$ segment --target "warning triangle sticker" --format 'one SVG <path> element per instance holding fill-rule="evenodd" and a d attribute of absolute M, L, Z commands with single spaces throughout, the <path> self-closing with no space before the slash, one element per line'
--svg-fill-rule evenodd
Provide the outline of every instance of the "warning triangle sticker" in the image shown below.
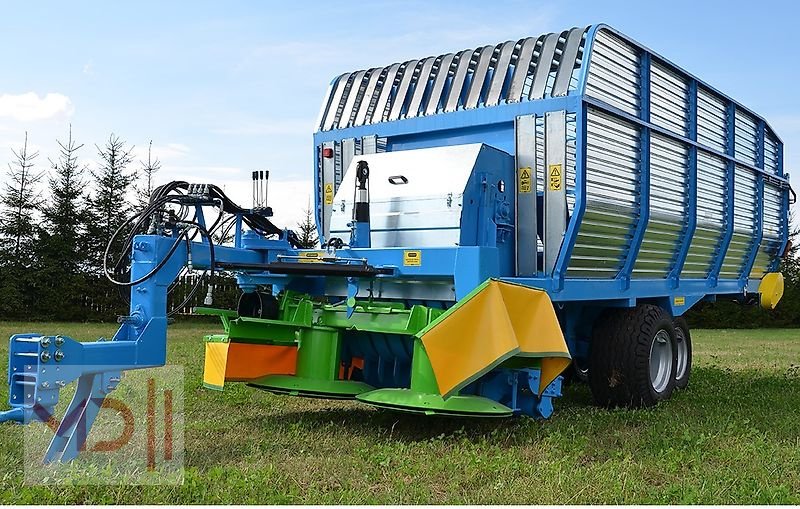
<path fill-rule="evenodd" d="M 522 171 L 521 178 L 524 179 L 530 178 L 530 169 L 528 168 L 523 168 Z"/>
<path fill-rule="evenodd" d="M 560 167 L 554 167 L 551 169 L 550 176 L 560 176 Z"/>

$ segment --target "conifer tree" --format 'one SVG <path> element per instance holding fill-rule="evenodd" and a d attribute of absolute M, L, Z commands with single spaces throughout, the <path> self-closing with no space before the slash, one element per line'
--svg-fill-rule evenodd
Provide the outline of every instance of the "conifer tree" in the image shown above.
<path fill-rule="evenodd" d="M 141 171 L 141 180 L 135 187 L 138 201 L 140 207 L 144 207 L 149 201 L 155 186 L 154 180 L 154 176 L 161 168 L 161 162 L 157 157 L 153 157 L 152 150 L 152 139 L 149 143 L 147 161 L 140 161 Z"/>
<path fill-rule="evenodd" d="M 48 189 L 48 195 L 41 208 L 42 222 L 40 230 L 35 274 L 38 282 L 36 315 L 38 319 L 49 318 L 72 320 L 85 318 L 81 312 L 82 299 L 85 294 L 85 274 L 87 258 L 85 248 L 86 221 L 85 166 L 79 163 L 78 152 L 83 146 L 74 140 L 71 125 L 66 141 L 57 140 L 59 147 L 58 159 L 52 161 Z"/>
<path fill-rule="evenodd" d="M 316 247 L 318 240 L 316 225 L 314 221 L 313 214 L 310 204 L 309 202 L 304 210 L 304 217 L 298 224 L 298 236 L 301 246 L 302 247 L 308 249 Z"/>
<path fill-rule="evenodd" d="M 28 137 L 26 132 L 22 148 L 11 150 L 14 158 L 8 165 L 5 182 L 0 192 L 0 318 L 22 317 L 32 298 L 31 284 L 35 281 L 30 270 L 35 258 L 37 209 L 41 201 L 37 186 L 43 178 L 43 173 L 35 170 L 35 160 L 39 153 L 28 149 Z"/>
<path fill-rule="evenodd" d="M 112 133 L 102 147 L 96 145 L 101 166 L 91 172 L 95 189 L 89 200 L 89 219 L 87 245 L 90 251 L 91 270 L 98 275 L 102 269 L 102 261 L 105 248 L 114 233 L 130 216 L 132 209 L 129 193 L 136 176 L 134 172 L 128 169 L 133 159 L 131 152 L 134 147 L 127 147 L 125 142 Z M 114 256 L 118 256 L 124 236 L 121 235 L 109 251 Z"/>

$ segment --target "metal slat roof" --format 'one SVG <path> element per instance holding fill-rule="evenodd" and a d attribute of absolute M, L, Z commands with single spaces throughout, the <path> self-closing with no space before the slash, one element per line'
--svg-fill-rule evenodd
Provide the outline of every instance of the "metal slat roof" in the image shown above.
<path fill-rule="evenodd" d="M 454 111 L 548 97 L 563 96 L 575 87 L 576 81 L 573 77 L 580 68 L 587 31 L 587 27 L 567 30 L 557 33 L 464 50 L 460 52 L 412 60 L 366 71 L 362 70 L 342 74 L 333 81 L 324 100 L 317 125 L 317 130 L 324 131 Z M 365 114 L 364 108 L 375 104 L 372 115 Z M 385 76 L 384 80 L 376 80 L 375 76 Z"/>

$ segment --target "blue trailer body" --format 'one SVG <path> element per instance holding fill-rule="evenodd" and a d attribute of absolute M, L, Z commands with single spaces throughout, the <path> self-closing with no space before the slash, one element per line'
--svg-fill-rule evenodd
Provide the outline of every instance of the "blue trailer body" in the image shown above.
<path fill-rule="evenodd" d="M 661 56 L 605 25 L 594 26 L 463 52 L 473 60 L 459 90 L 448 90 L 453 84 L 453 76 L 445 80 L 441 93 L 431 96 L 438 77 L 425 65 L 429 59 L 412 60 L 399 66 L 413 74 L 410 85 L 397 75 L 393 83 L 373 85 L 370 78 L 396 70 L 393 66 L 343 74 L 332 81 L 314 137 L 315 191 L 318 231 L 325 232 L 323 148 L 332 145 L 337 153 L 348 141 L 367 145 L 369 138 L 377 139 L 386 152 L 475 143 L 483 143 L 517 156 L 515 122 L 522 117 L 564 111 L 574 128 L 574 181 L 566 186 L 574 201 L 561 247 L 552 270 L 538 266 L 535 274 L 521 276 L 513 271 L 490 270 L 479 275 L 466 272 L 436 253 L 423 253 L 423 259 L 443 260 L 426 268 L 427 275 L 455 278 L 457 300 L 487 275 L 546 289 L 554 302 L 578 302 L 633 306 L 637 301 L 654 300 L 678 317 L 700 300 L 756 292 L 762 274 L 776 270 L 788 238 L 788 210 L 791 190 L 783 168 L 782 143 L 763 118 Z M 571 267 L 587 208 L 587 181 L 594 169 L 587 160 L 591 139 L 587 124 L 593 115 L 613 119 L 636 130 L 639 142 L 635 172 L 635 199 L 627 234 L 617 257 L 618 267 L 604 277 L 588 277 Z M 678 238 L 670 254 L 669 268 L 656 278 L 634 273 L 648 228 L 650 193 L 650 139 L 656 135 L 685 150 L 684 183 L 685 211 Z M 722 229 L 704 272 L 684 271 L 697 227 L 698 207 L 698 155 L 724 163 L 724 207 L 720 209 Z M 735 270 L 721 273 L 734 236 L 737 172 L 749 172 L 755 184 L 751 192 L 755 215 Z M 636 91 L 626 103 L 611 85 L 603 89 L 603 76 L 592 70 L 610 62 L 615 44 L 636 57 Z M 662 119 L 669 116 L 670 102 L 659 99 L 657 118 L 651 110 L 651 97 L 659 97 L 651 85 L 656 65 L 660 82 L 673 80 L 685 88 L 682 123 L 677 127 Z M 543 64 L 531 65 L 526 77 L 531 91 L 511 96 L 520 61 L 527 63 L 522 54 L 528 41 L 535 41 L 533 58 L 552 58 L 545 73 L 536 74 Z M 709 115 L 698 111 L 698 95 L 706 101 L 719 101 L 725 113 L 721 144 L 713 145 L 702 135 L 709 130 Z M 357 252 L 377 264 L 396 264 L 389 249 Z M 772 204 L 767 221 L 776 226 L 768 239 L 764 234 L 765 186 L 771 191 Z M 376 100 L 385 100 L 385 114 L 369 113 Z M 513 47 L 512 56 L 503 61 L 503 50 Z M 575 61 L 560 62 L 571 51 Z M 482 60 L 490 59 L 488 70 L 480 67 Z M 419 89 L 425 89 L 421 100 L 415 101 Z M 448 55 L 430 58 L 439 63 Z M 458 97 L 457 102 L 447 103 L 450 96 Z M 468 103 L 475 89 L 480 92 Z M 459 285 L 462 278 L 472 282 Z M 602 45 L 595 47 L 600 36 Z"/>

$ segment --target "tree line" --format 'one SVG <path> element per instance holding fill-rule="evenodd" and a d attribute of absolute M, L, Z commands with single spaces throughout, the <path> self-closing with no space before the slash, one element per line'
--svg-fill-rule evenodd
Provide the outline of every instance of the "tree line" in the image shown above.
<path fill-rule="evenodd" d="M 111 320 L 127 312 L 127 297 L 104 277 L 103 260 L 108 240 L 136 209 L 146 204 L 154 188 L 154 178 L 162 163 L 152 153 L 152 141 L 148 149 L 146 160 L 135 161 L 133 147 L 113 133 L 100 145 L 93 146 L 97 164 L 90 168 L 87 163 L 87 147 L 77 141 L 70 128 L 65 138 L 57 140 L 57 154 L 43 162 L 39 153 L 30 149 L 27 132 L 18 148 L 12 149 L 0 192 L 0 320 L 63 320 L 68 321 Z M 218 292 L 217 304 L 235 306 L 235 297 L 231 291 Z M 172 301 L 181 302 L 189 290 L 179 283 L 172 295 Z M 110 246 L 110 253 L 118 252 L 122 246 Z"/>
<path fill-rule="evenodd" d="M 127 312 L 126 297 L 103 276 L 103 258 L 108 240 L 133 212 L 146 204 L 154 188 L 154 177 L 161 167 L 160 161 L 152 155 L 152 141 L 145 160 L 135 160 L 132 146 L 113 133 L 101 144 L 93 147 L 99 164 L 91 168 L 85 162 L 87 148 L 76 140 L 70 127 L 66 137 L 57 141 L 57 153 L 43 163 L 39 153 L 30 149 L 27 133 L 17 148 L 11 149 L 0 194 L 0 320 L 60 320 L 69 321 L 114 320 L 116 316 Z M 729 327 L 800 326 L 800 269 L 795 246 L 781 267 L 786 280 L 785 296 L 775 311 L 767 312 L 756 306 L 744 306 L 730 302 L 702 304 L 687 315 L 693 327 Z M 215 293 L 215 307 L 235 307 L 238 292 L 231 277 L 222 277 L 220 288 Z M 305 246 L 313 248 L 318 242 L 310 205 L 295 230 Z M 176 287 L 171 296 L 173 302 L 182 302 L 193 286 L 187 283 Z M 116 252 L 121 246 L 111 246 L 111 252 Z"/>

